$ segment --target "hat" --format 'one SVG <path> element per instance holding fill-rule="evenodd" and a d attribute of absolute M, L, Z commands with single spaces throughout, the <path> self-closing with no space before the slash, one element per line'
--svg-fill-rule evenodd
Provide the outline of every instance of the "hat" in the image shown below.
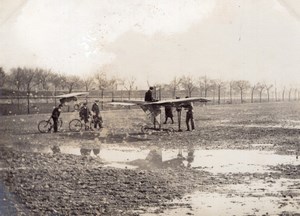
<path fill-rule="evenodd" d="M 63 104 L 59 104 L 58 107 L 63 107 Z"/>
<path fill-rule="evenodd" d="M 83 102 L 83 105 L 87 105 L 86 101 L 84 104 Z"/>
<path fill-rule="evenodd" d="M 153 90 L 153 87 L 152 86 L 148 89 Z"/>
<path fill-rule="evenodd" d="M 95 100 L 95 102 L 99 102 L 99 100 Z"/>

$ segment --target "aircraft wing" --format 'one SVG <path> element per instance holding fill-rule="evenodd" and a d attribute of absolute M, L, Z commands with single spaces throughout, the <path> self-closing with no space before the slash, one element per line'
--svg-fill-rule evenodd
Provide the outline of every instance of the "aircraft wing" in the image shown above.
<path fill-rule="evenodd" d="M 129 106 L 137 105 L 141 105 L 145 104 L 145 101 L 137 100 L 114 100 L 110 103 L 108 104 L 114 105 Z"/>
<path fill-rule="evenodd" d="M 173 99 L 166 100 L 151 102 L 147 102 L 139 100 L 127 100 L 117 101 L 115 100 L 109 104 L 116 105 L 131 106 L 135 105 L 144 106 L 149 106 L 153 105 L 160 106 L 167 106 L 165 105 L 177 106 L 184 103 L 189 102 L 209 102 L 210 100 L 204 98 L 198 97 L 189 97 L 191 98 Z"/>
<path fill-rule="evenodd" d="M 88 92 L 75 92 L 77 93 L 72 93 L 66 94 L 55 96 L 57 98 L 70 98 L 84 95 L 88 95 L 90 93 Z"/>
<path fill-rule="evenodd" d="M 158 101 L 154 102 L 150 102 L 143 104 L 146 105 L 155 105 L 164 106 L 168 105 L 177 106 L 184 103 L 191 102 L 209 102 L 210 100 L 204 98 L 198 97 L 191 97 L 189 98 L 173 99 Z"/>
<path fill-rule="evenodd" d="M 114 105 L 127 106 L 131 106 L 138 105 L 136 103 L 124 102 L 112 102 L 108 104 Z"/>

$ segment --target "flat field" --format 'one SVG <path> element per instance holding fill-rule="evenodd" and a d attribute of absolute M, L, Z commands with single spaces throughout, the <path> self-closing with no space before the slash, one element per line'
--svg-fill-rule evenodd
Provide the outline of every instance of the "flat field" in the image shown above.
<path fill-rule="evenodd" d="M 204 215 L 297 215 L 300 211 L 300 163 L 298 157 L 300 149 L 300 102 L 288 102 L 284 103 L 264 103 L 212 106 L 195 106 L 194 115 L 196 130 L 186 131 L 184 111 L 182 117 L 182 132 L 177 132 L 177 116 L 174 112 L 175 124 L 165 124 L 162 128 L 173 128 L 176 132 L 152 131 L 141 133 L 141 127 L 149 122 L 140 109 L 119 110 L 102 112 L 104 123 L 104 129 L 100 131 L 90 131 L 70 132 L 68 125 L 71 119 L 77 118 L 78 112 L 62 113 L 63 125 L 59 133 L 40 134 L 37 128 L 38 121 L 49 118 L 49 114 L 42 114 L 15 116 L 1 116 L 0 134 L 1 138 L 1 154 L 0 160 L 2 192 L 6 198 L 2 203 L 5 208 L 0 209 L 0 215 L 7 213 L 30 215 Z"/>

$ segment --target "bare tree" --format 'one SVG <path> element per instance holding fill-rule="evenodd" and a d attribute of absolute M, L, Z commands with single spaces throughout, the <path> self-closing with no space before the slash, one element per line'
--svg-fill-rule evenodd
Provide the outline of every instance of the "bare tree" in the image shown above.
<path fill-rule="evenodd" d="M 90 88 L 94 83 L 94 78 L 92 77 L 88 77 L 83 79 L 83 83 L 85 88 L 86 93 L 87 92 L 91 89 Z"/>
<path fill-rule="evenodd" d="M 233 81 L 229 81 L 228 85 L 229 83 L 229 92 L 230 100 L 230 104 L 234 103 L 233 102 L 232 98 L 233 94 L 234 83 L 236 82 Z"/>
<path fill-rule="evenodd" d="M 24 79 L 23 81 L 22 68 L 18 67 L 19 68 L 13 68 L 11 69 L 11 73 L 9 79 L 11 84 L 16 87 L 17 93 L 17 99 L 18 103 L 16 104 L 18 104 L 17 108 L 18 106 L 18 112 L 20 112 L 20 91 L 23 85 Z"/>
<path fill-rule="evenodd" d="M 57 90 L 60 85 L 61 85 L 62 79 L 61 81 L 61 76 L 59 74 L 55 73 L 54 73 L 52 74 L 51 74 L 50 78 L 50 82 L 54 88 L 53 96 L 54 95 L 55 97 L 57 93 Z M 57 102 L 56 101 L 56 97 L 55 98 L 55 107 Z"/>
<path fill-rule="evenodd" d="M 0 87 L 1 89 L 4 85 L 6 80 L 6 76 L 7 77 L 5 72 L 1 66 L 0 69 Z"/>
<path fill-rule="evenodd" d="M 49 91 L 50 85 L 49 85 L 51 82 L 51 76 L 53 73 L 52 74 L 51 70 L 36 69 L 36 78 L 39 86 L 40 85 L 42 86 L 40 87 L 44 90 Z"/>
<path fill-rule="evenodd" d="M 118 86 L 120 88 L 121 92 L 121 100 L 123 100 L 123 91 L 125 87 L 125 79 L 121 78 L 117 79 L 117 85 L 116 83 L 117 87 L 118 90 Z"/>
<path fill-rule="evenodd" d="M 22 70 L 22 74 L 23 84 L 25 88 L 27 97 L 27 113 L 30 114 L 30 100 L 31 92 L 33 87 L 38 85 L 39 83 L 37 79 L 37 74 L 39 70 L 37 67 L 35 70 L 30 68 L 25 68 L 25 66 Z"/>
<path fill-rule="evenodd" d="M 67 79 L 66 75 L 62 74 L 58 74 L 59 76 L 60 82 L 60 86 L 63 91 L 67 86 Z"/>
<path fill-rule="evenodd" d="M 285 99 L 285 93 L 286 87 L 284 86 L 282 93 L 282 101 L 286 100 Z"/>
<path fill-rule="evenodd" d="M 112 99 L 114 99 L 114 94 L 118 87 L 118 78 L 114 77 L 113 77 L 109 80 L 108 81 L 108 87 L 112 89 Z"/>
<path fill-rule="evenodd" d="M 90 87 L 93 85 L 94 81 L 95 80 L 91 77 L 87 77 L 83 79 L 82 82 L 85 88 L 85 91 L 88 92 L 89 92 Z M 88 97 L 86 94 L 86 102 L 88 102 Z"/>
<path fill-rule="evenodd" d="M 181 84 L 184 89 L 186 90 L 187 94 L 187 96 L 191 97 L 192 93 L 195 88 L 194 79 L 192 76 L 184 76 L 180 79 L 182 80 Z"/>
<path fill-rule="evenodd" d="M 131 95 L 132 91 L 134 88 L 134 87 L 136 80 L 132 75 L 130 78 L 129 76 L 129 78 L 125 80 L 124 84 L 124 88 L 128 91 L 128 96 L 129 100 L 131 99 Z"/>
<path fill-rule="evenodd" d="M 199 78 L 198 83 L 199 83 L 200 95 L 201 97 L 202 95 L 202 91 L 204 91 L 204 97 L 206 98 L 208 95 L 208 90 L 212 87 L 212 83 L 213 84 L 211 80 L 207 78 L 206 74 L 205 76 Z"/>
<path fill-rule="evenodd" d="M 210 80 L 210 83 L 209 81 L 210 89 L 209 87 L 208 92 L 212 92 L 213 102 L 214 103 L 215 103 L 215 99 L 217 87 L 215 80 Z"/>
<path fill-rule="evenodd" d="M 291 94 L 293 89 L 291 88 L 290 87 L 289 94 L 289 99 L 288 99 L 290 102 L 291 98 Z"/>
<path fill-rule="evenodd" d="M 277 97 L 277 89 L 276 80 L 275 82 L 275 91 L 274 89 L 275 93 L 275 100 L 277 103 L 278 98 Z"/>
<path fill-rule="evenodd" d="M 257 83 L 256 87 L 257 85 L 256 89 L 258 90 L 259 94 L 259 101 L 262 102 L 262 95 L 264 88 L 265 90 L 266 84 L 262 83 Z"/>
<path fill-rule="evenodd" d="M 251 87 L 251 103 L 255 102 L 254 101 L 254 91 L 255 91 L 257 86 L 255 85 L 257 84 L 253 84 Z"/>
<path fill-rule="evenodd" d="M 36 80 L 38 85 L 36 86 L 41 86 L 41 89 L 45 91 L 46 91 L 46 101 L 48 104 L 48 95 L 47 95 L 49 91 L 51 82 L 51 77 L 53 73 L 52 74 L 51 70 L 37 69 L 36 72 Z"/>
<path fill-rule="evenodd" d="M 171 82 L 170 82 L 169 86 L 171 87 L 172 91 L 172 98 L 175 98 L 176 96 L 176 92 L 180 87 L 182 80 L 182 79 L 175 76 Z"/>
<path fill-rule="evenodd" d="M 218 98 L 218 104 L 222 103 L 221 102 L 221 91 L 223 87 L 224 89 L 224 85 L 225 83 L 223 81 L 218 79 L 219 80 L 216 80 L 214 81 L 217 88 L 218 94 L 217 92 L 218 96 L 217 94 Z"/>
<path fill-rule="evenodd" d="M 234 85 L 240 92 L 241 103 L 243 103 L 243 95 L 246 90 L 250 87 L 250 85 L 249 81 L 243 80 L 237 80 L 239 81 L 235 81 L 234 84 Z"/>
<path fill-rule="evenodd" d="M 95 74 L 95 79 L 97 83 L 98 87 L 101 92 L 101 96 L 103 100 L 104 94 L 104 90 L 109 86 L 109 82 L 107 78 L 106 73 L 103 71 L 101 71 Z"/>
<path fill-rule="evenodd" d="M 268 103 L 270 100 L 270 89 L 274 86 L 272 84 L 268 85 L 266 83 L 265 87 L 267 92 Z M 276 92 L 275 94 L 277 94 Z"/>
<path fill-rule="evenodd" d="M 80 88 L 81 86 L 81 79 L 77 76 L 68 76 L 66 80 L 66 87 L 68 88 L 68 92 L 70 93 L 72 92 L 74 88 Z"/>

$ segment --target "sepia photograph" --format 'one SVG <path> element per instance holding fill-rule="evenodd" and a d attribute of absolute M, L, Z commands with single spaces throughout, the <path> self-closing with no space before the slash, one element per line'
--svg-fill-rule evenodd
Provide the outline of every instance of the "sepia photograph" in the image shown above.
<path fill-rule="evenodd" d="M 48 215 L 53 216 L 77 215 L 124 216 L 231 216 L 235 215 L 284 216 L 300 216 L 300 0 L 22 0 L 0 0 L 0 216 Z"/>

